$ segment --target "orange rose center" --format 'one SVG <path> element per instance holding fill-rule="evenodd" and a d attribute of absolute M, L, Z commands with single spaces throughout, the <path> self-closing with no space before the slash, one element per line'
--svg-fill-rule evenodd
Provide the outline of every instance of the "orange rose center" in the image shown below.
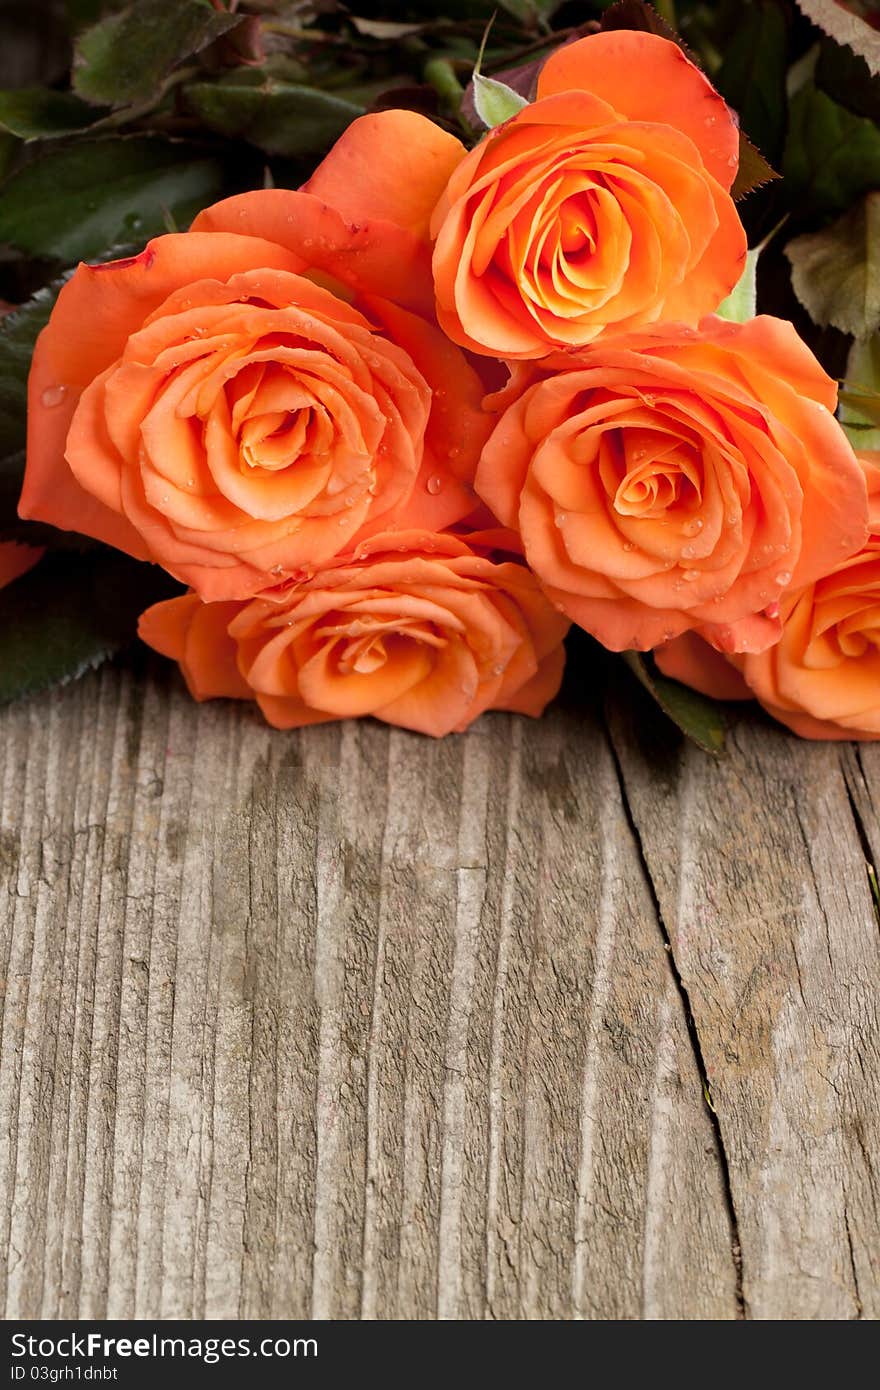
<path fill-rule="evenodd" d="M 603 482 L 617 515 L 648 519 L 664 516 L 673 509 L 689 514 L 700 505 L 702 496 L 702 461 L 698 452 L 687 442 L 647 430 L 615 431 L 600 462 Z"/>

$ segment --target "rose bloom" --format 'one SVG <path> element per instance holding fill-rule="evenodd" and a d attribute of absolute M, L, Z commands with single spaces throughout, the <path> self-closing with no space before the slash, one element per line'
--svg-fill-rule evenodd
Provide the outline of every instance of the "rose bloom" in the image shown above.
<path fill-rule="evenodd" d="M 397 198 L 391 220 L 364 212 L 355 221 L 332 204 L 333 187 L 345 185 L 345 146 L 338 169 L 332 153 L 303 193 L 274 189 L 242 194 L 201 212 L 188 233 L 160 236 L 135 258 L 97 266 L 81 265 L 63 291 L 35 350 L 30 382 L 28 458 L 20 514 L 94 536 L 141 558 L 158 562 L 209 600 L 246 597 L 292 572 L 313 570 L 369 532 L 399 526 L 444 527 L 475 505 L 469 485 L 486 430 L 481 379 L 435 325 L 427 223 L 429 211 L 410 190 Z M 406 163 L 437 169 L 442 180 L 460 156 L 459 142 L 417 116 L 394 112 L 395 165 L 372 168 L 377 197 L 384 180 L 406 177 Z M 359 137 L 383 144 L 388 122 L 382 115 L 365 117 Z"/>
<path fill-rule="evenodd" d="M 865 480 L 845 435 L 834 417 L 836 387 L 788 322 L 762 316 L 741 325 L 710 317 L 696 331 L 680 325 L 662 325 L 606 341 L 562 358 L 558 371 L 519 367 L 500 402 L 510 401 L 484 451 L 476 479 L 477 491 L 503 524 L 520 530 L 526 558 L 554 602 L 611 650 L 651 648 L 688 630 L 696 630 L 721 650 L 758 651 L 771 644 L 780 633 L 779 598 L 789 586 L 809 584 L 863 544 L 868 530 Z"/>
<path fill-rule="evenodd" d="M 415 532 L 377 536 L 307 580 L 285 584 L 249 602 L 204 603 L 193 593 L 159 603 L 142 615 L 139 634 L 152 647 L 179 662 L 193 697 L 200 700 L 221 696 L 256 700 L 269 724 L 285 729 L 349 717 L 371 715 L 386 722 L 436 736 L 463 730 L 486 709 L 502 709 L 538 716 L 559 688 L 564 662 L 563 638 L 569 625 L 547 601 L 527 567 L 515 562 L 494 562 L 456 535 Z"/>
<path fill-rule="evenodd" d="M 44 548 L 11 542 L 0 543 L 0 588 L 12 582 L 27 572 L 37 563 L 44 553 Z"/>
<path fill-rule="evenodd" d="M 456 166 L 433 217 L 435 279 L 440 323 L 452 338 L 474 350 L 510 358 L 537 358 L 558 347 L 578 347 L 609 330 L 625 330 L 661 319 L 694 322 L 715 309 L 739 279 L 746 252 L 745 235 L 729 192 L 738 164 L 739 135 L 736 120 L 720 96 L 676 44 L 648 33 L 619 31 L 592 35 L 555 51 L 540 71 L 536 101 L 494 130 Z"/>
<path fill-rule="evenodd" d="M 757 698 L 770 714 L 802 737 L 817 739 L 880 739 L 880 453 L 861 453 L 860 458 L 868 480 L 871 531 L 865 547 L 813 583 L 787 592 L 781 600 L 782 636 L 778 644 L 764 652 L 726 660 L 692 633 L 678 639 L 654 653 L 663 672 L 718 699 Z"/>

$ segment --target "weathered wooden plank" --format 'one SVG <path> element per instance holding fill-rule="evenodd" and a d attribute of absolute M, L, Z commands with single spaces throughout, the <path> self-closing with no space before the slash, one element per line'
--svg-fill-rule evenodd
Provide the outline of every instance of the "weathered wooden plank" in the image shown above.
<path fill-rule="evenodd" d="M 658 746 L 655 725 L 641 728 L 642 702 L 635 717 L 618 704 L 611 720 L 627 792 L 693 1017 L 723 1140 L 742 1259 L 743 1293 L 747 1316 L 776 1319 L 877 1317 L 880 1312 L 880 1205 L 877 1180 L 880 1104 L 880 935 L 841 764 L 859 766 L 847 745 L 801 743 L 750 715 L 734 725 L 728 758 L 714 763 L 691 748 Z M 868 813 L 880 768 L 875 751 L 865 749 L 871 783 L 862 778 L 860 791 Z"/>
<path fill-rule="evenodd" d="M 0 1041 L 0 1179 L 6 1316 L 735 1317 L 735 1267 L 719 1157 L 681 1002 L 602 727 L 561 709 L 538 724 L 489 715 L 466 736 L 438 743 L 366 723 L 276 735 L 244 707 L 194 705 L 160 666 L 143 680 L 108 669 L 60 692 L 0 711 L 4 1008 Z"/>

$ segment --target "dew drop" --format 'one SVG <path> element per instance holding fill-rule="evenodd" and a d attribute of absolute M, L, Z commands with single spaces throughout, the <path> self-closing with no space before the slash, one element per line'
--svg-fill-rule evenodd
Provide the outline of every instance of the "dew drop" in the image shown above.
<path fill-rule="evenodd" d="M 787 571 L 783 571 L 775 576 L 775 582 L 779 585 L 784 586 L 788 585 L 791 581 L 792 576 L 790 572 Z"/>
<path fill-rule="evenodd" d="M 705 125 L 708 127 L 714 126 L 717 122 L 717 116 L 713 115 L 710 115 L 705 118 Z"/>
<path fill-rule="evenodd" d="M 567 513 L 558 513 L 555 518 L 555 524 L 557 528 L 562 528 L 567 521 Z"/>
<path fill-rule="evenodd" d="M 700 578 L 700 571 L 693 569 L 683 571 L 682 578 L 687 582 L 693 582 Z"/>
<path fill-rule="evenodd" d="M 440 493 L 442 486 L 442 480 L 438 475 L 433 475 L 426 481 L 426 489 L 430 495 L 435 496 Z"/>
<path fill-rule="evenodd" d="M 283 577 L 284 569 L 279 563 L 270 568 L 270 574 L 277 578 Z"/>
<path fill-rule="evenodd" d="M 690 545 L 685 545 L 681 551 L 682 558 L 687 559 L 693 558 L 696 552 L 694 547 Z"/>
<path fill-rule="evenodd" d="M 635 546 L 634 542 L 630 541 L 623 542 L 623 550 L 627 552 L 631 552 L 634 550 Z"/>
<path fill-rule="evenodd" d="M 186 481 L 186 487 L 190 488 L 194 487 L 195 483 L 194 478 L 188 478 Z"/>
<path fill-rule="evenodd" d="M 161 501 L 163 505 L 167 505 L 170 501 L 170 497 L 168 493 L 166 493 L 161 495 Z"/>
<path fill-rule="evenodd" d="M 503 664 L 497 664 L 493 666 L 493 672 L 495 676 L 499 677 L 503 675 L 506 668 Z"/>
<path fill-rule="evenodd" d="M 740 514 L 735 511 L 730 511 L 726 517 L 726 522 L 728 526 L 735 526 L 740 519 Z"/>
<path fill-rule="evenodd" d="M 67 386 L 60 384 L 56 384 L 45 389 L 41 396 L 41 402 L 44 407 L 48 408 L 52 408 L 61 404 L 67 395 Z"/>
<path fill-rule="evenodd" d="M 703 520 L 699 518 L 695 518 L 684 525 L 682 529 L 684 534 L 688 536 L 696 536 L 703 528 L 704 524 Z"/>

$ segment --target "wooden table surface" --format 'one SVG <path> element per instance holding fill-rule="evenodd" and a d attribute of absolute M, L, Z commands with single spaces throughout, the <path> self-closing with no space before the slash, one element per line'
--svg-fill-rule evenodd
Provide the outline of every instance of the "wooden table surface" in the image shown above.
<path fill-rule="evenodd" d="M 466 735 L 437 742 L 367 722 L 276 734 L 246 706 L 192 704 L 172 669 L 157 661 L 138 676 L 114 667 L 0 711 L 0 910 L 5 988 L 0 1043 L 0 1265 L 7 1318 L 872 1318 L 880 1315 L 880 1017 L 880 937 L 865 861 L 880 850 L 880 748 L 799 743 L 751 715 L 733 724 L 728 757 L 717 762 L 661 733 L 632 686 L 605 717 L 562 704 L 542 721 L 487 715 Z"/>

